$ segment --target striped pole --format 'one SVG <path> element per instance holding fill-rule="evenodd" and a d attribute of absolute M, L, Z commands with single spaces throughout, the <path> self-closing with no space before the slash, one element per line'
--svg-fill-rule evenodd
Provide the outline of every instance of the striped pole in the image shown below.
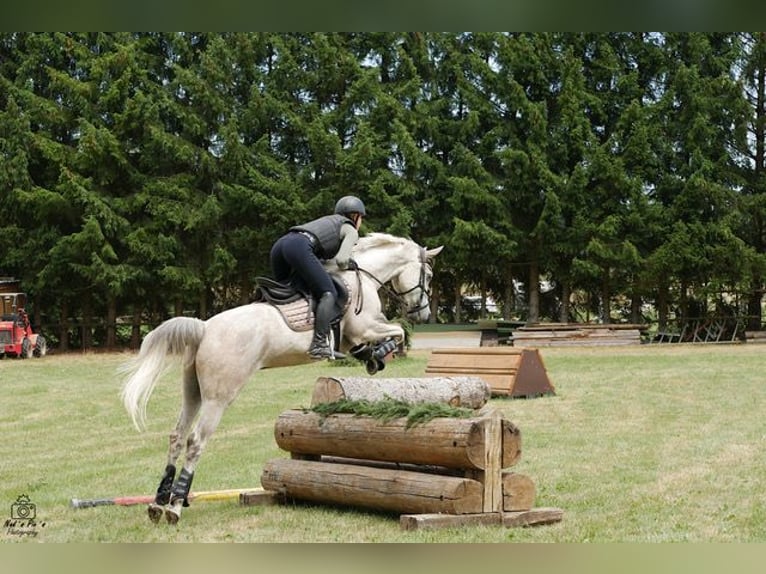
<path fill-rule="evenodd" d="M 83 499 L 73 498 L 70 502 L 71 507 L 75 509 L 117 505 L 122 506 L 128 506 L 153 503 L 155 499 L 155 495 L 137 495 L 95 499 Z M 191 492 L 188 497 L 190 501 L 220 501 L 234 499 L 239 499 L 240 493 L 262 491 L 262 488 L 252 488 L 250 489 L 236 489 L 209 491 Z"/>

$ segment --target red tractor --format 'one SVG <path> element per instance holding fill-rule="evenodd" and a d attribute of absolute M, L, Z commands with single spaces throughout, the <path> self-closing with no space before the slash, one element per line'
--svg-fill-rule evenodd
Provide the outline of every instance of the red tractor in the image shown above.
<path fill-rule="evenodd" d="M 0 360 L 7 355 L 23 358 L 42 357 L 47 353 L 47 343 L 44 337 L 33 332 L 28 316 L 24 308 L 26 301 L 26 293 L 14 292 L 0 292 Z"/>

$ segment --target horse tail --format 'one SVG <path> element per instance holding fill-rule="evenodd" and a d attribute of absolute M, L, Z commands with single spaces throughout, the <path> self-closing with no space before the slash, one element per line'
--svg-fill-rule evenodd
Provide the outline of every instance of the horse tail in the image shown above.
<path fill-rule="evenodd" d="M 166 321 L 147 334 L 136 357 L 123 365 L 118 369 L 126 378 L 121 391 L 122 401 L 134 424 L 139 431 L 145 428 L 147 404 L 157 382 L 170 365 L 167 355 L 178 354 L 186 350 L 185 365 L 192 364 L 205 331 L 205 322 L 196 318 L 176 317 Z"/>

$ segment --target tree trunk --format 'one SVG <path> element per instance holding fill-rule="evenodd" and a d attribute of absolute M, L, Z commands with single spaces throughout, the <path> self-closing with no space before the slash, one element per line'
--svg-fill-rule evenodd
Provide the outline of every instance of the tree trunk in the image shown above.
<path fill-rule="evenodd" d="M 455 322 L 459 324 L 462 320 L 462 314 L 461 310 L 462 304 L 462 299 L 460 283 L 461 282 L 457 281 L 454 293 L 455 317 Z"/>
<path fill-rule="evenodd" d="M 658 329 L 661 331 L 665 331 L 668 326 L 668 286 L 662 281 L 658 287 L 656 304 L 658 315 Z"/>
<path fill-rule="evenodd" d="M 62 301 L 60 313 L 60 327 L 59 346 L 60 350 L 66 352 L 69 348 L 69 333 L 68 304 Z"/>
<path fill-rule="evenodd" d="M 539 266 L 537 260 L 530 263 L 529 273 L 528 296 L 528 311 L 527 324 L 534 324 L 539 323 L 539 299 L 540 295 L 539 290 Z"/>
<path fill-rule="evenodd" d="M 600 318 L 603 324 L 607 324 L 611 323 L 611 302 L 610 275 L 610 271 L 607 267 L 603 272 L 604 274 L 602 278 L 600 298 L 601 298 L 601 311 Z"/>
<path fill-rule="evenodd" d="M 108 300 L 106 330 L 106 348 L 110 350 L 114 349 L 116 345 L 116 321 L 117 309 L 116 298 L 112 295 L 110 295 Z"/>
<path fill-rule="evenodd" d="M 559 321 L 562 323 L 569 323 L 569 317 L 570 303 L 571 291 L 569 281 L 566 280 L 561 283 L 561 302 L 559 316 Z"/>
<path fill-rule="evenodd" d="M 136 350 L 140 348 L 141 342 L 141 321 L 142 309 L 137 303 L 133 307 L 133 311 L 131 331 L 131 338 L 130 349 Z"/>
<path fill-rule="evenodd" d="M 759 287 L 762 283 L 761 278 L 756 276 L 752 280 L 752 284 L 755 286 L 753 290 L 749 295 L 747 305 L 748 312 L 747 325 L 747 329 L 753 331 L 759 331 L 762 327 L 762 308 L 763 290 Z"/>
<path fill-rule="evenodd" d="M 439 302 L 441 295 L 438 285 L 432 285 L 432 292 L 430 300 L 430 316 L 428 322 L 432 324 L 438 322 L 438 316 Z"/>
<path fill-rule="evenodd" d="M 509 321 L 515 311 L 515 294 L 512 269 L 509 264 L 506 271 L 506 279 L 504 295 L 503 314 L 503 320 Z"/>
<path fill-rule="evenodd" d="M 81 339 L 82 349 L 84 350 L 89 350 L 92 346 L 92 327 L 93 321 L 92 302 L 91 293 L 86 293 L 83 298 L 82 313 Z"/>

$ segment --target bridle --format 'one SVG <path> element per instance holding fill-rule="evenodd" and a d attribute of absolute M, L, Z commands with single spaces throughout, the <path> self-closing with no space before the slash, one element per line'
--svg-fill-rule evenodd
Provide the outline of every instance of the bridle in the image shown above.
<path fill-rule="evenodd" d="M 375 281 L 386 293 L 395 298 L 401 303 L 405 303 L 405 296 L 420 288 L 421 293 L 419 300 L 420 304 L 414 307 L 407 309 L 406 314 L 413 315 L 430 306 L 430 292 L 426 287 L 426 281 L 428 265 L 426 249 L 422 247 L 420 249 L 420 274 L 418 283 L 405 291 L 398 292 L 393 287 L 383 283 L 374 275 L 368 271 L 362 268 L 357 268 L 356 273 L 359 296 L 354 311 L 356 315 L 361 314 L 363 307 L 363 298 L 361 286 L 361 278 L 360 273 L 363 273 Z M 422 302 L 425 297 L 425 303 Z"/>

